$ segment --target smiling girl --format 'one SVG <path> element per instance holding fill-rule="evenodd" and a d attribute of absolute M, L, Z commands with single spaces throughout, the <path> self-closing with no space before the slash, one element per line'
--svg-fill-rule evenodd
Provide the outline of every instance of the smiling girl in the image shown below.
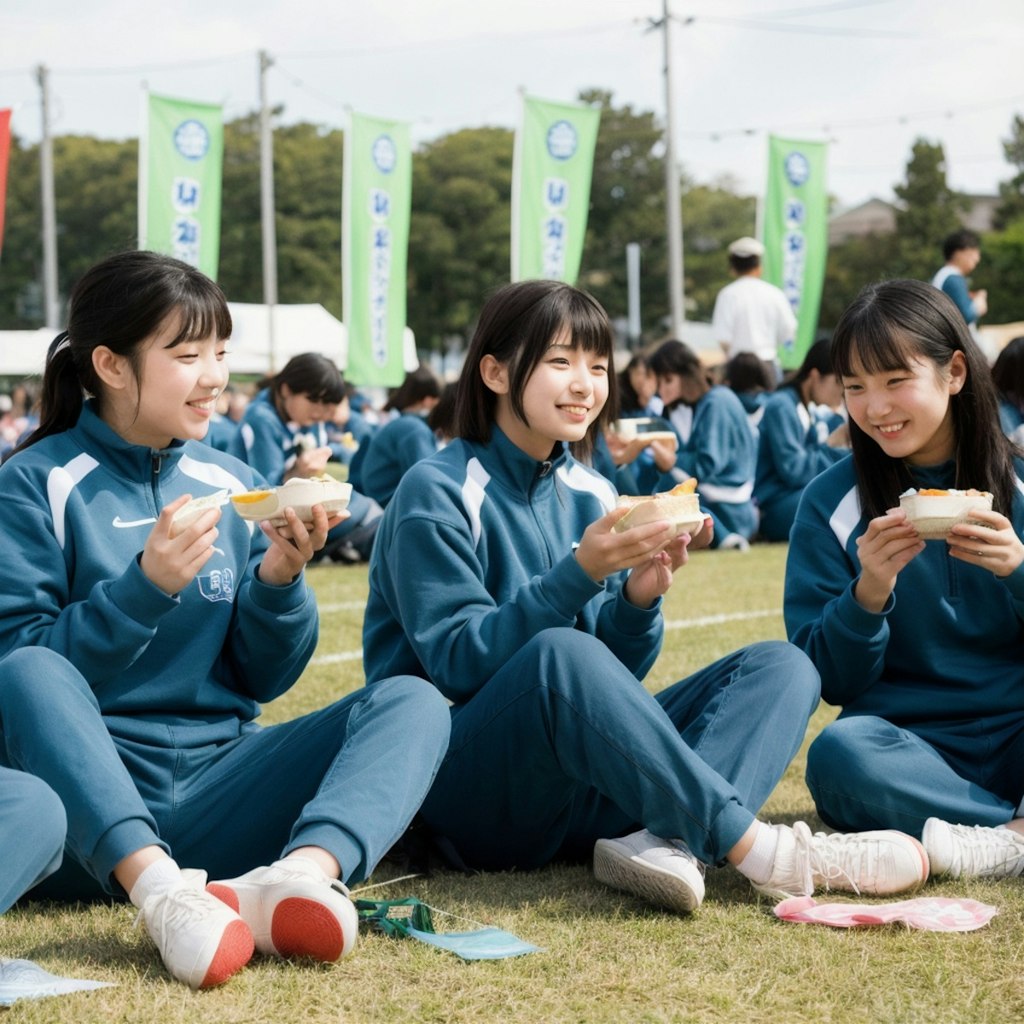
<path fill-rule="evenodd" d="M 730 861 L 764 892 L 808 895 L 817 884 L 887 893 L 918 885 L 926 873 L 918 842 L 895 833 L 813 837 L 805 824 L 768 826 L 754 817 L 797 751 L 819 694 L 817 676 L 806 657 L 788 643 L 763 643 L 739 650 L 652 697 L 641 682 L 659 654 L 663 634 L 662 597 L 709 529 L 674 539 L 669 522 L 656 522 L 619 532 L 613 527 L 624 514 L 608 481 L 580 462 L 614 405 L 613 334 L 606 314 L 593 298 L 563 283 L 531 280 L 500 289 L 483 308 L 458 384 L 455 441 L 408 470 L 386 511 L 372 560 L 363 649 L 369 685 L 399 672 L 427 677 L 452 704 L 452 743 L 421 813 L 426 826 L 465 864 L 478 869 L 532 869 L 556 860 L 593 859 L 598 879 L 682 914 L 698 907 L 704 895 L 704 865 Z"/>
<path fill-rule="evenodd" d="M 0 528 L 7 542 L 0 591 L 0 718 L 2 763 L 41 778 L 57 793 L 68 815 L 66 863 L 34 894 L 68 900 L 127 895 L 139 910 L 169 972 L 195 989 L 221 983 L 244 965 L 253 952 L 333 961 L 353 949 L 357 918 L 341 880 L 363 879 L 406 827 L 430 783 L 446 744 L 449 724 L 444 702 L 419 680 L 396 679 L 293 721 L 261 729 L 255 722 L 261 705 L 290 689 L 317 646 L 318 612 L 302 571 L 335 522 L 317 505 L 310 525 L 286 509 L 287 527 L 253 526 L 215 504 L 180 528 L 173 517 L 193 497 L 244 491 L 257 482 L 247 465 L 202 443 L 217 395 L 227 382 L 226 348 L 232 322 L 223 293 L 212 281 L 184 263 L 144 251 L 113 256 L 87 271 L 71 295 L 67 332 L 55 338 L 45 366 L 41 426 L 0 469 Z M 184 863 L 198 864 L 222 880 L 205 887 L 206 871 L 181 871 L 171 852 Z"/>
<path fill-rule="evenodd" d="M 1000 430 L 996 395 L 988 367 L 951 299 L 927 284 L 897 280 L 867 287 L 842 316 L 832 339 L 834 367 L 843 381 L 854 457 L 836 465 L 808 484 L 791 536 L 786 578 L 785 618 L 791 640 L 807 652 L 821 672 L 823 697 L 843 710 L 811 745 L 806 778 L 823 820 L 837 828 L 893 827 L 922 837 L 934 874 L 1005 876 L 1024 872 L 1021 759 L 1024 754 L 1024 543 L 1024 511 L 1019 454 Z M 900 493 L 910 488 L 979 489 L 994 494 L 993 510 L 971 512 L 972 524 L 955 524 L 944 540 L 926 542 L 898 506 Z"/>

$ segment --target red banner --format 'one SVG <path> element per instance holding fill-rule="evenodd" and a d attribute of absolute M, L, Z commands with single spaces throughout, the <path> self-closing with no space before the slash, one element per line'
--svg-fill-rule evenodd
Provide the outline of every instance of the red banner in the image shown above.
<path fill-rule="evenodd" d="M 10 129 L 11 109 L 1 109 L 0 114 L 0 251 L 2 251 L 4 219 L 10 139 Z"/>

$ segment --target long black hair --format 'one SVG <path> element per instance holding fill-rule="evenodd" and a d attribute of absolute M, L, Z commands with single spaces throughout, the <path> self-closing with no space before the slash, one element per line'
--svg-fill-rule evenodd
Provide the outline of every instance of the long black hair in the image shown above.
<path fill-rule="evenodd" d="M 928 360 L 939 373 L 947 370 L 956 351 L 964 354 L 967 370 L 966 381 L 958 393 L 950 395 L 955 448 L 955 488 L 976 488 L 994 493 L 994 508 L 1009 516 L 1017 486 L 1013 461 L 1015 450 L 1000 428 L 996 393 L 989 368 L 955 304 L 943 292 L 924 282 L 899 279 L 866 286 L 842 315 L 832 336 L 832 364 L 839 377 L 851 377 L 856 363 L 866 373 L 909 371 L 914 360 Z M 879 516 L 898 502 L 899 493 L 915 485 L 905 461 L 890 457 L 851 420 L 849 425 L 861 507 L 869 519 Z"/>
<path fill-rule="evenodd" d="M 556 336 L 567 329 L 574 345 L 607 360 L 608 380 L 608 399 L 583 439 L 569 445 L 574 457 L 588 459 L 593 449 L 594 437 L 614 416 L 618 401 L 613 361 L 614 334 L 606 312 L 592 296 L 567 284 L 549 280 L 530 280 L 503 286 L 484 305 L 458 383 L 454 428 L 456 436 L 483 442 L 489 442 L 498 398 L 481 379 L 480 363 L 487 354 L 508 367 L 510 405 L 516 416 L 527 424 L 522 392 L 529 378 Z"/>
<path fill-rule="evenodd" d="M 830 376 L 835 374 L 832 358 L 830 339 L 820 339 L 809 348 L 800 366 L 792 375 L 782 382 L 780 388 L 786 387 L 794 389 L 802 401 L 801 387 L 808 379 L 812 370 L 816 370 L 822 376 Z"/>
<path fill-rule="evenodd" d="M 220 340 L 231 336 L 232 323 L 225 296 L 217 284 L 189 264 L 157 253 L 132 250 L 113 255 L 91 267 L 76 284 L 69 299 L 67 330 L 58 335 L 49 347 L 42 383 L 39 426 L 11 455 L 44 438 L 71 428 L 77 422 L 86 394 L 103 404 L 103 387 L 93 365 L 93 351 L 102 346 L 127 359 L 137 382 L 141 380 L 141 344 L 176 316 L 177 330 L 167 347 L 215 336 Z"/>

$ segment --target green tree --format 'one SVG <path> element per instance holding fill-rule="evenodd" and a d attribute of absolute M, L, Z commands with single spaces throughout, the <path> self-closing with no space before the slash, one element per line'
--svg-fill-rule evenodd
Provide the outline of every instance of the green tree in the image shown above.
<path fill-rule="evenodd" d="M 941 261 L 941 246 L 943 238 L 960 227 L 962 214 L 967 208 L 966 198 L 948 186 L 943 145 L 918 138 L 912 146 L 911 156 L 907 164 L 905 181 L 893 188 L 902 205 L 896 212 L 896 231 L 899 239 L 898 254 L 887 275 L 925 279 L 930 279 Z"/>
<path fill-rule="evenodd" d="M 611 92 L 594 89 L 579 92 L 579 101 L 602 108 L 595 152 L 587 230 L 579 283 L 594 294 L 614 319 L 627 316 L 627 290 L 626 247 L 628 243 L 639 243 L 641 254 L 641 290 L 640 301 L 643 331 L 649 336 L 660 336 L 668 308 L 665 222 L 663 132 L 652 112 L 613 106 Z"/>
<path fill-rule="evenodd" d="M 418 347 L 441 352 L 467 338 L 486 294 L 510 279 L 510 206 L 513 135 L 508 129 L 494 128 L 464 129 L 426 144 L 413 157 L 412 215 L 410 229 L 408 322 L 416 335 Z"/>
<path fill-rule="evenodd" d="M 994 228 L 1000 230 L 1015 222 L 1024 218 L 1024 119 L 1018 114 L 1013 117 L 1010 138 L 1003 140 L 1004 159 L 1016 170 L 1010 180 L 1000 184 L 999 191 L 1001 202 L 994 215 Z"/>
<path fill-rule="evenodd" d="M 284 303 L 319 302 L 340 318 L 342 304 L 340 259 L 342 147 L 342 131 L 327 131 L 307 122 L 274 129 L 274 197 L 279 302 Z M 259 168 L 259 117 L 254 113 L 226 124 L 219 282 L 233 301 L 263 302 L 262 237 Z"/>

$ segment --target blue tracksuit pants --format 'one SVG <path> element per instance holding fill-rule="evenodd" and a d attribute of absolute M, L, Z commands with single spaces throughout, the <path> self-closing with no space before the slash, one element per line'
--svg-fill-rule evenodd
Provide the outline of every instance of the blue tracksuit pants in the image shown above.
<path fill-rule="evenodd" d="M 25 892 L 57 869 L 61 863 L 66 831 L 65 811 L 55 793 L 43 781 L 30 775 L 0 767 L 0 913 L 4 912 Z"/>
<path fill-rule="evenodd" d="M 779 642 L 756 644 L 731 655 L 653 697 L 600 640 L 581 631 L 557 627 L 536 635 L 469 701 L 452 709 L 452 735 L 449 751 L 421 813 L 435 833 L 448 837 L 468 866 L 493 869 L 536 868 L 554 859 L 582 859 L 590 855 L 596 838 L 617 836 L 644 827 L 665 838 L 682 838 L 699 858 L 710 864 L 722 860 L 748 828 L 797 751 L 819 697 L 819 676 L 808 658 L 794 646 Z"/>
<path fill-rule="evenodd" d="M 110 873 L 122 858 L 146 845 L 161 844 L 184 866 L 204 867 L 212 877 L 229 877 L 272 861 L 295 848 L 311 845 L 326 849 L 340 862 L 346 882 L 364 879 L 402 833 L 420 805 L 445 752 L 449 730 L 448 706 L 433 687 L 416 678 L 395 677 L 293 721 L 264 728 L 245 723 L 234 737 L 214 743 L 202 739 L 213 723 L 153 727 L 165 744 L 174 733 L 175 746 L 144 743 L 110 734 L 90 686 L 69 662 L 47 649 L 26 648 L 7 657 L 0 686 L 0 718 L 7 764 L 43 778 L 59 796 L 68 814 L 67 852 L 86 872 L 69 865 L 42 886 L 38 893 L 65 899 L 86 898 L 117 890 Z"/>
<path fill-rule="evenodd" d="M 1018 809 L 1024 789 L 1024 723 L 1018 718 L 1000 723 L 977 723 L 960 736 L 948 730 L 907 730 L 877 716 L 842 716 L 823 730 L 809 748 L 806 779 L 822 820 L 837 829 L 848 831 L 893 828 L 920 837 L 926 818 L 933 816 L 959 824 L 998 826 L 1022 815 Z"/>

